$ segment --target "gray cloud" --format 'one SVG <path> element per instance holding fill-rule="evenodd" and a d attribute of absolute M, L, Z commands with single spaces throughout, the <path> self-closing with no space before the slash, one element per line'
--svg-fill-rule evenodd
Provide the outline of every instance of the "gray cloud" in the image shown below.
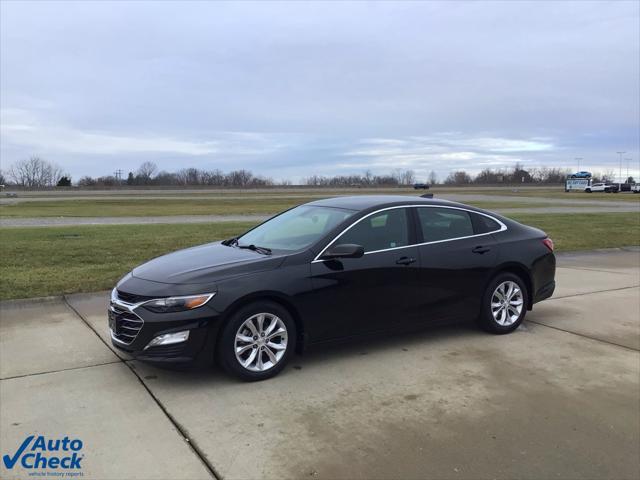
<path fill-rule="evenodd" d="M 617 168 L 616 151 L 625 150 L 638 171 L 640 114 L 640 6 L 633 2 L 392 2 L 317 3 L 121 2 L 1 2 L 1 55 L 2 167 L 29 154 L 39 154 L 65 166 L 73 174 L 108 174 L 112 168 L 134 169 L 142 160 L 155 159 L 161 167 L 248 168 L 276 178 L 363 171 L 364 167 L 382 173 L 398 167 L 413 168 L 421 174 L 433 169 L 443 176 L 451 169 L 509 165 L 518 160 L 533 166 L 572 166 L 577 155 L 589 169 Z"/>

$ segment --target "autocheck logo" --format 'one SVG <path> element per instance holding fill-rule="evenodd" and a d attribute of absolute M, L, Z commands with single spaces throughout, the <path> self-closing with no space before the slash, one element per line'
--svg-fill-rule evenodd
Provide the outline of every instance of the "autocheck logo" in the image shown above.
<path fill-rule="evenodd" d="M 81 452 L 84 443 L 79 439 L 71 439 L 67 437 L 55 439 L 48 439 L 43 436 L 30 435 L 26 437 L 13 455 L 3 455 L 4 466 L 8 469 L 12 469 L 17 466 L 34 471 L 28 475 L 45 476 L 83 476 L 82 472 L 77 471 L 82 468 L 81 462 L 85 456 Z M 37 470 L 63 470 L 59 472 L 37 472 Z"/>

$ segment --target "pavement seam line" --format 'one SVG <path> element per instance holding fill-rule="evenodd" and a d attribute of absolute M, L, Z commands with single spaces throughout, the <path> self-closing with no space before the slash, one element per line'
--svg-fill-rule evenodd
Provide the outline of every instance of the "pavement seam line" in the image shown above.
<path fill-rule="evenodd" d="M 142 386 L 160 409 L 187 444 L 191 450 L 201 462 L 205 468 L 212 476 L 215 480 L 223 480 L 223 478 L 216 470 L 214 466 L 209 463 L 204 454 L 194 441 L 190 439 L 184 429 L 168 411 L 160 401 L 153 393 L 136 371 L 134 367 L 121 358 L 117 357 L 119 362 L 123 363 L 133 374 L 138 380 Z M 98 338 L 104 345 L 111 350 L 109 346 L 91 325 L 69 302 L 65 294 L 63 297 L 65 303 L 81 320 Z"/>
<path fill-rule="evenodd" d="M 532 320 L 527 320 L 527 322 L 570 334 L 584 338 L 594 341 L 606 344 L 619 347 L 624 349 L 629 350 L 635 353 L 640 353 L 640 350 L 624 345 L 594 337 L 585 334 L 563 329 L 558 327 L 545 324 L 538 321 Z"/>
<path fill-rule="evenodd" d="M 28 377 L 42 375 L 57 373 L 82 369 L 96 367 L 118 363 L 119 363 L 119 358 L 118 360 L 95 364 L 82 366 L 65 368 L 57 370 L 39 372 L 21 375 L 17 375 L 13 376 L 0 378 L 0 381 L 9 380 Z"/>
<path fill-rule="evenodd" d="M 635 276 L 637 274 L 633 273 L 628 273 L 616 271 L 599 269 L 599 268 L 578 267 L 570 266 L 557 266 L 558 269 L 569 269 L 587 271 L 592 271 L 597 272 L 617 274 L 622 275 L 626 275 L 630 276 L 631 275 Z"/>
<path fill-rule="evenodd" d="M 543 301 L 552 301 L 556 300 L 569 298 L 573 297 L 589 295 L 599 293 L 603 293 L 631 289 L 639 288 L 640 284 L 636 285 L 612 289 L 600 290 L 590 292 L 578 293 L 569 295 L 561 296 L 556 296 L 552 298 L 546 299 Z"/>

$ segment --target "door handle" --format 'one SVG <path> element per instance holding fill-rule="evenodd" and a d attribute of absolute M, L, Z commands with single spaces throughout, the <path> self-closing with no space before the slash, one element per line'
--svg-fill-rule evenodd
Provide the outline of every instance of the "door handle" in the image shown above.
<path fill-rule="evenodd" d="M 396 259 L 396 264 L 401 265 L 409 265 L 416 262 L 416 259 L 411 257 L 402 257 L 397 260 Z"/>
<path fill-rule="evenodd" d="M 490 251 L 491 249 L 488 247 L 481 246 L 477 246 L 471 250 L 474 253 L 483 254 Z"/>

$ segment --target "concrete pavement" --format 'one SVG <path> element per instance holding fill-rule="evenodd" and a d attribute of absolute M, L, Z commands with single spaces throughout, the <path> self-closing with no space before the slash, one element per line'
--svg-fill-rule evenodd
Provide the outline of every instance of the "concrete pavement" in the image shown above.
<path fill-rule="evenodd" d="M 640 249 L 616 250 L 559 256 L 558 289 L 553 299 L 536 305 L 521 328 L 509 336 L 491 336 L 467 325 L 432 329 L 416 334 L 319 349 L 295 358 L 279 377 L 260 383 L 239 383 L 215 369 L 166 370 L 114 355 L 107 344 L 105 314 L 108 293 L 81 295 L 29 305 L 8 302 L 0 303 L 1 400 L 0 439 L 2 454 L 13 454 L 26 436 L 36 432 L 52 436 L 73 435 L 84 440 L 84 478 L 221 478 L 234 479 L 279 478 L 639 478 L 640 466 Z M 2 468 L 1 478 L 25 477 L 25 470 Z"/>

